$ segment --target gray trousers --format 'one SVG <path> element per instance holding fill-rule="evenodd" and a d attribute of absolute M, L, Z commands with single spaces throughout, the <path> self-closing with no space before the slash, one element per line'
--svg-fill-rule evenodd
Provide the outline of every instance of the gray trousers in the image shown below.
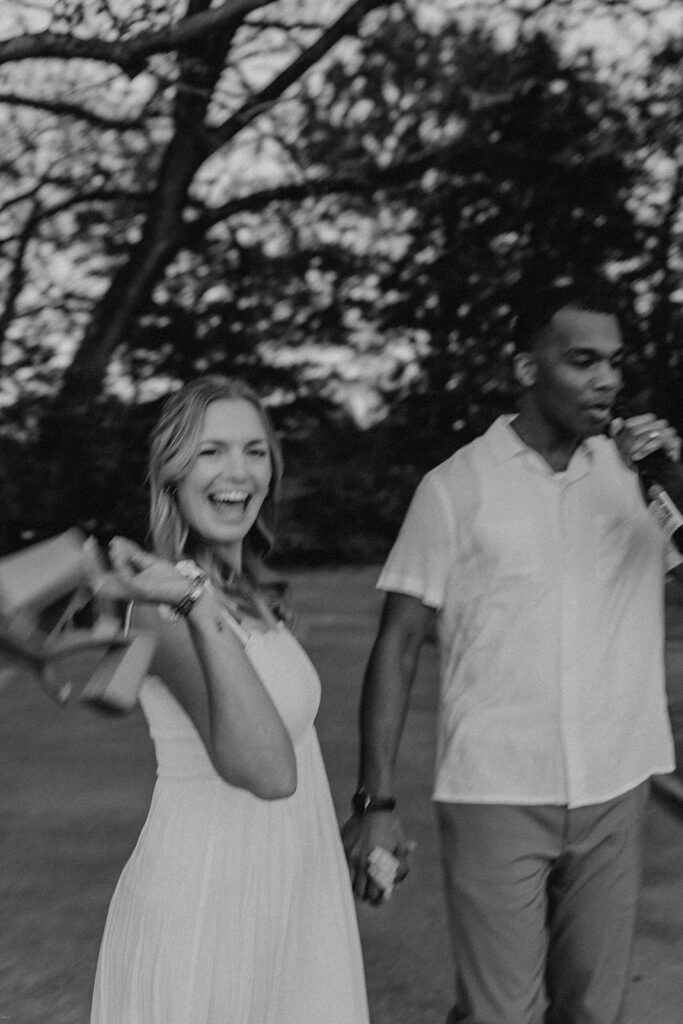
<path fill-rule="evenodd" d="M 573 809 L 555 805 L 523 806 L 436 803 L 456 978 L 456 1001 L 446 1024 L 617 1024 L 627 984 L 640 880 L 640 831 L 648 787 L 647 782 L 622 796 L 604 803 Z"/>

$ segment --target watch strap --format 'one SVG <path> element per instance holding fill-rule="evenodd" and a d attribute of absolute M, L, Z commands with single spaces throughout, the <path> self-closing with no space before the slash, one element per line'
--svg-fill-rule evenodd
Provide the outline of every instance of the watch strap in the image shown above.
<path fill-rule="evenodd" d="M 394 810 L 396 805 L 396 798 L 392 796 L 376 795 L 366 790 L 362 785 L 354 794 L 351 802 L 354 813 L 359 816 L 374 812 L 389 812 Z"/>

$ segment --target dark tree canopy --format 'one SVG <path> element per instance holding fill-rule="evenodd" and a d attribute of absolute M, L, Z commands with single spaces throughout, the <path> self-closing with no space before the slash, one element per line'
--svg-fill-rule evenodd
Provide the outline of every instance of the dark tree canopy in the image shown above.
<path fill-rule="evenodd" d="M 146 432 L 161 393 L 207 369 L 241 373 L 272 397 L 307 511 L 325 518 L 327 488 L 342 487 L 385 544 L 409 487 L 423 468 L 476 433 L 513 400 L 507 365 L 511 314 L 527 283 L 594 271 L 621 287 L 635 390 L 648 389 L 657 410 L 674 418 L 681 411 L 681 39 L 671 2 L 657 21 L 655 5 L 596 0 L 462 3 L 362 0 L 343 4 L 299 0 L 54 0 L 21 22 L 23 6 L 10 0 L 0 30 L 0 106 L 5 142 L 0 162 L 0 349 L 4 372 L 2 431 L 7 518 L 5 547 L 20 528 L 46 529 L 74 518 L 107 518 L 140 533 Z M 629 60 L 581 47 L 577 26 L 602 18 L 641 32 L 644 46 Z M 360 431 L 343 404 L 361 419 Z"/>

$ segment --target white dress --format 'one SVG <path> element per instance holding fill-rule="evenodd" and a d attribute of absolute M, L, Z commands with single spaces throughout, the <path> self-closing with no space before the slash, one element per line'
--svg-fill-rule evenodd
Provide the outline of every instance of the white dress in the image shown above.
<path fill-rule="evenodd" d="M 146 679 L 140 700 L 156 747 L 157 779 L 147 820 L 112 898 L 100 951 L 90 1024 L 369 1024 L 363 968 L 349 875 L 313 721 L 320 700 L 320 683 L 313 665 L 286 626 L 249 634 L 231 622 L 245 644 L 245 651 L 270 694 L 296 745 L 298 788 L 291 797 L 269 802 L 228 784 L 217 775 L 190 718 L 158 678 Z"/>

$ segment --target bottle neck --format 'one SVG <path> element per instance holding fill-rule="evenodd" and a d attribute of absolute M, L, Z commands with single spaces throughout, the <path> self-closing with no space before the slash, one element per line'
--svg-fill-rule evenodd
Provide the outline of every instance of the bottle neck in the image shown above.
<path fill-rule="evenodd" d="M 662 450 L 658 450 L 637 461 L 636 469 L 641 479 L 646 483 L 657 482 L 668 491 L 674 492 L 677 497 L 683 493 L 683 467 Z"/>
<path fill-rule="evenodd" d="M 652 452 L 638 461 L 638 467 L 641 467 L 649 472 L 668 471 L 676 465 L 664 450 L 659 449 L 656 451 Z"/>

